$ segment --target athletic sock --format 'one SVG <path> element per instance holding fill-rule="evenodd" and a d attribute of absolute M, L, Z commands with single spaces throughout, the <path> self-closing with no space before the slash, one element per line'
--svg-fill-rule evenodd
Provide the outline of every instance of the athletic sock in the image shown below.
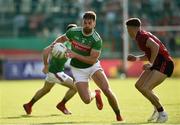
<path fill-rule="evenodd" d="M 163 112 L 164 111 L 163 107 L 159 107 L 161 108 L 157 108 L 158 113 L 159 112 Z"/>
<path fill-rule="evenodd" d="M 33 106 L 33 105 L 36 101 L 33 97 L 28 104 L 31 106 Z"/>
<path fill-rule="evenodd" d="M 120 115 L 120 110 L 114 110 L 114 111 L 116 115 Z"/>
<path fill-rule="evenodd" d="M 68 100 L 64 98 L 63 99 L 60 103 L 65 104 Z"/>

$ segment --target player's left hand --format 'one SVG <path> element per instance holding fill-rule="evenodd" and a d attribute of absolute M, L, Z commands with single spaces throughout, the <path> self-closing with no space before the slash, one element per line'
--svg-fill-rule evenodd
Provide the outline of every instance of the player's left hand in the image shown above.
<path fill-rule="evenodd" d="M 150 63 L 146 64 L 143 65 L 143 70 L 149 70 L 152 66 L 152 64 Z"/>
<path fill-rule="evenodd" d="M 136 61 L 136 59 L 137 57 L 131 54 L 129 54 L 127 58 L 128 61 Z"/>
<path fill-rule="evenodd" d="M 48 73 L 48 65 L 44 65 L 44 66 L 42 70 L 43 73 L 46 74 Z"/>

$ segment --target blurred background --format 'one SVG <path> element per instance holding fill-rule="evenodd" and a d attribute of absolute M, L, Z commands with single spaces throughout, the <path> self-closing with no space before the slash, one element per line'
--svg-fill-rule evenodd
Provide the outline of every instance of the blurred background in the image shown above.
<path fill-rule="evenodd" d="M 131 17 L 137 17 L 142 20 L 143 28 L 155 34 L 165 45 L 173 57 L 175 62 L 175 70 L 173 76 L 176 77 L 180 77 L 180 4 L 180 0 L 0 0 L 0 79 L 35 79 L 44 78 L 44 75 L 41 71 L 43 67 L 41 53 L 44 47 L 48 46 L 57 37 L 65 32 L 66 26 L 70 23 L 75 23 L 80 26 L 83 12 L 89 10 L 95 11 L 97 15 L 97 22 L 96 29 L 102 38 L 103 40 L 103 48 L 101 58 L 101 63 L 108 77 L 113 78 L 137 77 L 142 70 L 143 62 L 137 62 L 133 63 L 127 62 L 126 58 L 128 53 L 139 54 L 141 53 L 133 42 L 128 36 L 125 28 L 124 21 Z"/>

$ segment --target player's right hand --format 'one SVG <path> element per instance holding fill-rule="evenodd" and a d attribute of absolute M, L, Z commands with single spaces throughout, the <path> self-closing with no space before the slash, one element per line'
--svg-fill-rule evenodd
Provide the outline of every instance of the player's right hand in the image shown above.
<path fill-rule="evenodd" d="M 152 66 L 152 64 L 150 63 L 145 64 L 143 66 L 143 70 L 149 70 Z"/>
<path fill-rule="evenodd" d="M 131 54 L 129 54 L 127 58 L 128 61 L 136 61 L 136 56 L 135 56 Z"/>
<path fill-rule="evenodd" d="M 42 71 L 45 75 L 46 74 L 49 72 L 48 69 L 48 65 L 45 65 Z"/>

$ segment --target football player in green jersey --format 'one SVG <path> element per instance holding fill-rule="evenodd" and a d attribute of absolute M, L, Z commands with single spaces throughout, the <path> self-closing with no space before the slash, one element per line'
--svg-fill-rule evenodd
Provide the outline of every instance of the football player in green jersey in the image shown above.
<path fill-rule="evenodd" d="M 102 40 L 98 33 L 94 30 L 96 23 L 96 14 L 92 11 L 88 11 L 84 13 L 83 18 L 82 27 L 79 27 L 73 28 L 69 30 L 63 35 L 57 38 L 54 42 L 54 43 L 59 42 L 63 42 L 69 40 L 71 43 L 71 51 L 68 52 L 66 56 L 72 59 L 70 63 L 77 90 L 80 97 L 84 103 L 89 104 L 95 97 L 96 101 L 97 107 L 100 111 L 103 107 L 103 103 L 100 95 L 101 91 L 100 90 L 90 91 L 88 82 L 89 82 L 90 77 L 92 78 L 99 88 L 100 88 L 107 98 L 109 103 L 116 115 L 116 117 L 117 121 L 121 121 L 123 120 L 120 114 L 120 110 L 119 107 L 118 102 L 115 95 L 110 87 L 109 82 L 101 66 L 99 61 L 99 57 L 101 53 L 102 45 Z"/>
<path fill-rule="evenodd" d="M 43 54 L 43 60 L 44 66 L 43 71 L 46 75 L 44 86 L 36 92 L 33 98 L 27 103 L 23 105 L 24 109 L 25 110 L 27 114 L 31 114 L 33 104 L 35 103 L 41 98 L 45 95 L 51 90 L 55 83 L 58 83 L 69 88 L 61 102 L 57 104 L 56 108 L 63 112 L 65 114 L 71 114 L 71 113 L 65 106 L 66 102 L 67 102 L 75 95 L 77 91 L 75 86 L 71 77 L 64 73 L 64 67 L 67 60 L 67 58 L 65 57 L 61 59 L 55 57 L 51 57 L 49 60 L 50 53 L 52 49 L 52 45 L 44 49 Z M 70 24 L 67 26 L 67 30 L 68 30 L 73 27 L 77 27 L 76 24 Z M 67 48 L 71 47 L 70 43 L 69 42 L 65 42 L 63 43 Z"/>

